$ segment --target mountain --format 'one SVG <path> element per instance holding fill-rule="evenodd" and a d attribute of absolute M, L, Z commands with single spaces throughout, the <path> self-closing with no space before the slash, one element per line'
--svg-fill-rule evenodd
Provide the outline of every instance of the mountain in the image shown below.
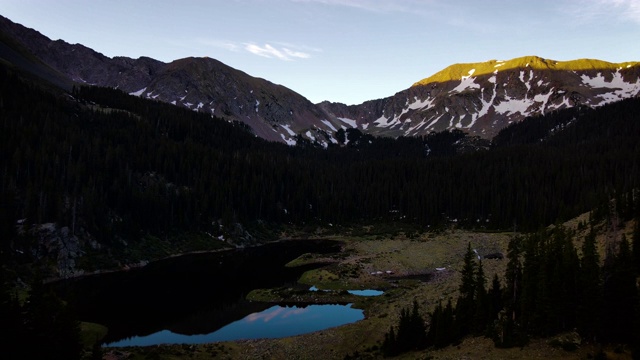
<path fill-rule="evenodd" d="M 71 82 L 117 88 L 134 95 L 166 102 L 233 121 L 240 121 L 248 125 L 255 135 L 269 140 L 295 144 L 301 137 L 325 145 L 339 142 L 338 129 L 356 128 L 363 132 L 379 136 L 421 136 L 436 131 L 459 129 L 488 140 L 506 126 L 528 117 L 576 106 L 596 107 L 640 94 L 640 62 L 613 63 L 597 60 L 556 61 L 533 56 L 523 57 L 505 61 L 493 60 L 485 62 L 452 65 L 392 96 L 355 105 L 325 102 L 316 105 L 290 89 L 250 75 L 210 58 L 187 58 L 165 63 L 146 57 L 135 59 L 124 57 L 110 58 L 80 44 L 71 45 L 61 40 L 54 41 L 39 33 L 0 16 L 0 58 L 68 89 Z"/>
<path fill-rule="evenodd" d="M 597 107 L 612 102 L 640 95 L 640 62 L 612 63 L 596 60 L 585 59 L 570 61 L 556 61 L 533 56 L 528 56 L 505 61 L 494 60 L 478 63 L 456 64 L 448 67 L 432 76 L 417 82 L 409 88 L 390 97 L 352 106 L 336 103 L 324 102 L 318 105 L 328 113 L 345 122 L 356 124 L 360 128 L 374 134 L 390 136 L 414 136 L 455 128 L 486 138 L 491 138 L 510 123 L 518 122 L 529 116 L 542 115 L 556 110 L 577 106 Z"/>
<path fill-rule="evenodd" d="M 295 134 L 306 134 L 306 138 L 313 138 L 326 145 L 331 138 L 328 134 L 336 131 L 336 125 L 316 106 L 307 99 L 287 88 L 249 75 L 210 58 L 185 58 L 166 63 L 146 57 L 135 59 L 124 57 L 110 58 L 80 44 L 70 44 L 62 40 L 54 41 L 34 30 L 12 22 L 0 15 L 0 58 L 31 73 L 39 62 L 48 66 L 52 71 L 67 77 L 66 83 L 86 84 L 117 88 L 131 94 L 170 103 L 230 120 L 245 122 L 256 135 L 269 140 L 296 144 Z M 29 54 L 18 63 L 12 54 L 17 47 L 26 49 Z"/>

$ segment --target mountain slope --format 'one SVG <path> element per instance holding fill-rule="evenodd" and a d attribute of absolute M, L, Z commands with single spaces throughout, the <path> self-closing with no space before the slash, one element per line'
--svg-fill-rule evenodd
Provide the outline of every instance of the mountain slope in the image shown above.
<path fill-rule="evenodd" d="M 283 86 L 277 85 L 263 79 L 252 77 L 241 71 L 232 68 L 216 60 L 209 58 L 187 58 L 174 61 L 162 67 L 154 77 L 141 88 L 130 92 L 137 95 L 155 99 L 186 107 L 190 109 L 209 113 L 230 120 L 239 120 L 248 124 L 256 135 L 269 140 L 282 141 L 295 144 L 294 135 L 315 129 L 332 130 L 323 120 L 327 117 L 317 107 L 305 98 Z"/>
<path fill-rule="evenodd" d="M 255 134 L 266 139 L 294 144 L 296 134 L 304 134 L 326 144 L 332 139 L 328 134 L 335 130 L 334 119 L 329 119 L 319 108 L 302 96 L 283 86 L 274 84 L 264 79 L 256 78 L 211 58 L 189 58 L 177 60 L 167 64 L 147 57 L 135 59 L 124 57 L 110 58 L 80 44 L 70 44 L 60 40 L 54 41 L 34 30 L 12 22 L 0 15 L 0 34 L 25 48 L 35 57 L 32 62 L 40 61 L 68 78 L 72 82 L 117 88 L 126 92 L 213 114 L 228 120 L 238 120 L 250 126 Z"/>
<path fill-rule="evenodd" d="M 597 60 L 586 59 L 562 62 L 531 56 L 504 61 L 493 60 L 486 62 L 453 65 L 388 98 L 366 102 L 360 105 L 350 106 L 326 102 L 319 104 L 325 111 L 339 118 L 354 122 L 361 128 L 376 134 L 414 136 L 447 129 L 458 128 L 475 135 L 490 138 L 507 125 L 521 120 L 528 116 L 539 115 L 560 109 L 581 105 L 594 107 L 640 95 L 640 62 L 631 62 L 615 64 Z"/>

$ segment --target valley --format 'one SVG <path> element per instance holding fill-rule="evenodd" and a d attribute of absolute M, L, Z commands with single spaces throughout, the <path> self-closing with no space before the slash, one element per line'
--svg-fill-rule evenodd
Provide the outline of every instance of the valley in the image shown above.
<path fill-rule="evenodd" d="M 401 310 L 410 306 L 415 299 L 425 312 L 432 312 L 438 303 L 457 297 L 466 246 L 469 242 L 482 256 L 495 252 L 506 253 L 509 241 L 515 235 L 509 232 L 489 233 L 470 232 L 453 227 L 437 234 L 425 233 L 411 239 L 402 234 L 382 239 L 378 236 L 356 235 L 330 236 L 343 242 L 341 251 L 330 256 L 310 253 L 302 256 L 287 266 L 298 266 L 318 261 L 329 265 L 307 272 L 298 280 L 305 285 L 315 284 L 320 289 L 333 289 L 324 293 L 281 287 L 270 289 L 258 289 L 249 293 L 247 298 L 254 301 L 278 304 L 294 303 L 299 304 L 338 303 L 353 302 L 353 306 L 364 310 L 365 319 L 346 325 L 281 339 L 258 339 L 195 345 L 164 345 L 149 347 L 129 347 L 105 349 L 106 359 L 132 359 L 155 356 L 161 359 L 193 358 L 198 359 L 241 359 L 268 358 L 273 359 L 312 358 L 318 354 L 327 359 L 343 359 L 350 356 L 366 359 L 381 359 L 380 349 L 386 333 L 391 326 L 396 326 Z M 601 349 L 593 344 L 584 343 L 575 350 L 567 351 L 552 343 L 552 338 L 532 338 L 527 346 L 510 349 L 496 348 L 490 338 L 473 336 L 464 339 L 459 345 L 408 353 L 397 358 L 407 359 L 424 358 L 442 359 L 475 358 L 494 358 L 513 359 L 526 358 L 577 359 L 595 356 Z M 497 273 L 501 278 L 509 261 L 505 259 L 482 259 L 486 277 L 490 279 Z M 562 225 L 575 232 L 575 244 L 579 247 L 588 233 L 577 226 L 588 219 L 588 213 Z M 340 291 L 355 288 L 383 288 L 384 294 L 372 297 L 359 297 Z M 619 231 L 631 238 L 634 224 L 628 223 Z M 599 248 L 603 251 L 607 235 L 603 232 L 598 237 Z M 392 269 L 392 274 L 375 274 L 375 269 Z M 421 280 L 411 277 L 417 274 L 431 274 Z M 614 348 L 604 348 L 605 353 L 614 354 Z M 630 358 L 627 352 L 617 356 Z M 369 230 L 376 230 L 374 224 Z"/>
<path fill-rule="evenodd" d="M 301 94 L 208 57 L 190 57 L 164 62 L 149 58 L 108 57 L 83 45 L 53 39 L 0 16 L 0 302 L 1 358 L 106 359 L 298 359 L 637 358 L 640 347 L 640 62 L 613 63 L 591 59 L 559 61 L 533 56 L 452 65 L 391 96 L 354 105 L 326 102 L 313 104 Z M 253 327 L 282 321 L 282 328 Z M 288 323 L 305 312 L 311 317 Z"/>

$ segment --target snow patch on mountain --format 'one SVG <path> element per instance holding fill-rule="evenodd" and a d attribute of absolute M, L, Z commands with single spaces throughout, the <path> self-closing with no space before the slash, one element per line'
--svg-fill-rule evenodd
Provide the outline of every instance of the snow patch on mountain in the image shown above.
<path fill-rule="evenodd" d="M 280 134 L 281 137 L 286 144 L 291 146 L 295 146 L 297 142 L 296 141 L 295 139 L 285 137 L 285 135 L 284 134 Z"/>
<path fill-rule="evenodd" d="M 601 88 L 614 90 L 597 96 L 602 100 L 597 105 L 602 105 L 621 100 L 625 98 L 636 96 L 640 93 L 640 78 L 634 83 L 625 82 L 619 68 L 613 75 L 611 81 L 607 81 L 605 77 L 602 73 L 598 73 L 595 77 L 592 78 L 587 75 L 582 75 L 581 78 L 584 84 L 593 88 Z"/>
<path fill-rule="evenodd" d="M 144 93 L 146 91 L 147 87 L 145 87 L 137 91 L 129 93 L 129 95 L 138 96 L 138 97 Z"/>
<path fill-rule="evenodd" d="M 455 88 L 452 91 L 460 93 L 461 92 L 469 88 L 475 89 L 479 89 L 480 85 L 476 83 L 475 82 L 475 78 L 471 77 L 475 71 L 475 69 L 471 69 L 468 73 L 468 75 L 466 76 L 462 76 L 461 83 Z"/>
<path fill-rule="evenodd" d="M 288 132 L 290 136 L 294 136 L 297 134 L 291 129 L 289 124 L 285 124 L 287 125 L 279 125 L 283 128 Z M 282 135 L 283 137 L 285 136 L 283 135 Z"/>
<path fill-rule="evenodd" d="M 325 119 L 320 120 L 320 121 L 333 131 L 336 132 L 338 131 L 334 126 L 332 123 Z"/>
<path fill-rule="evenodd" d="M 349 118 L 337 117 L 337 119 L 341 121 L 350 126 L 352 127 L 350 128 L 357 128 L 357 125 L 356 120 L 350 119 Z"/>

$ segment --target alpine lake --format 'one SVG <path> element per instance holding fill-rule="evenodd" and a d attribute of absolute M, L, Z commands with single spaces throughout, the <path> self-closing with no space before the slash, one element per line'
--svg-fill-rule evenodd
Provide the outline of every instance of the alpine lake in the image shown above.
<path fill-rule="evenodd" d="M 109 330 L 102 342 L 104 347 L 147 346 L 165 344 L 198 344 L 237 340 L 286 337 L 313 332 L 358 321 L 364 318 L 364 311 L 353 307 L 351 303 L 317 303 L 289 301 L 283 302 L 246 300 L 248 293 L 256 289 L 285 289 L 296 294 L 329 293 L 296 282 L 305 271 L 319 268 L 327 264 L 313 263 L 292 267 L 284 266 L 290 261 L 308 253 L 329 255 L 340 251 L 340 242 L 328 240 L 298 240 L 272 243 L 256 247 L 215 252 L 184 255 L 154 262 L 140 268 L 61 281 L 52 284 L 56 291 L 73 304 L 81 321 L 103 324 Z M 377 290 L 353 290 L 348 294 L 359 296 L 376 296 L 383 293 Z"/>

